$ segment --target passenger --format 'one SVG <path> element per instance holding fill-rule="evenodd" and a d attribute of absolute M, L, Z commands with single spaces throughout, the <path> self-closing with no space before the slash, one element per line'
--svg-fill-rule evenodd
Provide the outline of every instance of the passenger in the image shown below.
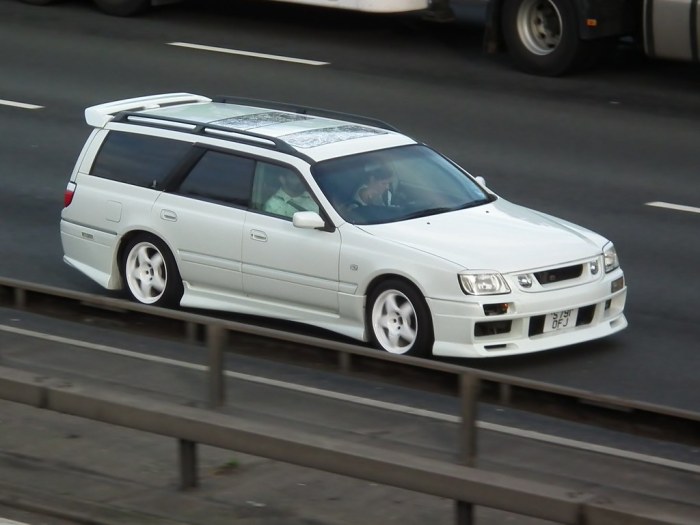
<path fill-rule="evenodd" d="M 279 175 L 280 188 L 264 203 L 263 209 L 267 212 L 286 217 L 292 217 L 297 211 L 311 211 L 318 212 L 319 208 L 317 204 L 308 192 L 299 177 L 293 171 L 286 171 Z"/>

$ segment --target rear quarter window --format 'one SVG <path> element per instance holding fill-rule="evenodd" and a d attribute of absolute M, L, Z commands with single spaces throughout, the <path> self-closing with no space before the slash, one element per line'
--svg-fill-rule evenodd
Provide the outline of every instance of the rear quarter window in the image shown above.
<path fill-rule="evenodd" d="M 91 175 L 138 186 L 157 189 L 162 188 L 164 180 L 175 168 L 180 163 L 191 147 L 191 143 L 157 137 L 116 131 L 111 131 L 107 136 L 100 149 L 92 166 Z"/>

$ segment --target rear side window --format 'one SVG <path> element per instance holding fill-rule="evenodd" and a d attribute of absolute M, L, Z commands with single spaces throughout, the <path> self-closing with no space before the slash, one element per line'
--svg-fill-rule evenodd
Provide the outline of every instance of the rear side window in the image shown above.
<path fill-rule="evenodd" d="M 250 159 L 216 151 L 206 151 L 181 184 L 177 193 L 204 200 L 244 207 L 248 205 L 251 189 L 255 162 Z"/>
<path fill-rule="evenodd" d="M 157 189 L 162 188 L 164 180 L 180 162 L 191 147 L 191 143 L 137 134 L 111 131 L 107 136 L 97 155 L 91 171 L 91 175 L 138 186 L 147 187 Z"/>

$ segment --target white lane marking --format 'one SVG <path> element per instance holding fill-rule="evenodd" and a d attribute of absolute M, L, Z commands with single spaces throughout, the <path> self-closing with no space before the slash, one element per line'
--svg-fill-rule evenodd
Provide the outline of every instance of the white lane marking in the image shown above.
<path fill-rule="evenodd" d="M 696 213 L 700 214 L 700 208 L 691 206 L 670 203 L 659 201 L 645 203 L 649 206 L 657 207 L 679 211 L 687 212 Z"/>
<path fill-rule="evenodd" d="M 15 101 L 0 99 L 0 105 L 4 105 L 9 106 L 25 109 L 29 109 L 34 110 L 43 108 L 43 106 L 26 103 Z"/>
<path fill-rule="evenodd" d="M 28 525 L 28 524 L 23 522 L 19 522 L 3 518 L 0 518 L 0 525 Z"/>
<path fill-rule="evenodd" d="M 689 472 L 700 474 L 700 465 L 691 464 L 667 459 L 560 437 L 477 420 L 477 427 L 486 430 L 587 451 L 663 466 Z M 223 373 L 228 377 L 254 383 L 357 404 L 451 423 L 459 424 L 462 420 L 457 416 L 366 398 L 286 382 L 272 379 L 229 371 Z M 170 365 L 197 371 L 208 372 L 208 366 L 185 362 L 131 351 L 106 345 L 96 344 L 85 341 L 48 334 L 7 325 L 0 325 L 0 331 L 37 338 L 44 340 L 151 362 Z"/>
<path fill-rule="evenodd" d="M 252 57 L 303 64 L 308 65 L 321 66 L 330 64 L 328 62 L 324 62 L 283 56 L 259 53 L 233 49 L 190 43 L 180 42 L 171 42 L 166 44 L 168 45 L 175 46 L 208 51 Z"/>

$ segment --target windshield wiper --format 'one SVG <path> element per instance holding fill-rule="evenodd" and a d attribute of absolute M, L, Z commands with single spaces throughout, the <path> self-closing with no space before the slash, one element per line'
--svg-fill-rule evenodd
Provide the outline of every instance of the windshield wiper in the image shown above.
<path fill-rule="evenodd" d="M 491 202 L 491 199 L 486 198 L 468 202 L 463 205 L 455 207 L 438 207 L 421 210 L 414 212 L 400 218 L 400 220 L 407 220 L 432 215 L 465 209 L 482 205 Z"/>
<path fill-rule="evenodd" d="M 494 198 L 487 198 L 489 197 L 477 200 L 476 200 L 466 203 L 466 204 L 454 209 L 466 209 L 468 208 L 480 206 L 491 202 L 496 199 Z"/>
<path fill-rule="evenodd" d="M 449 207 L 436 207 L 423 210 L 420 210 L 402 217 L 402 220 L 407 220 L 437 214 L 453 211 L 459 208 Z"/>

